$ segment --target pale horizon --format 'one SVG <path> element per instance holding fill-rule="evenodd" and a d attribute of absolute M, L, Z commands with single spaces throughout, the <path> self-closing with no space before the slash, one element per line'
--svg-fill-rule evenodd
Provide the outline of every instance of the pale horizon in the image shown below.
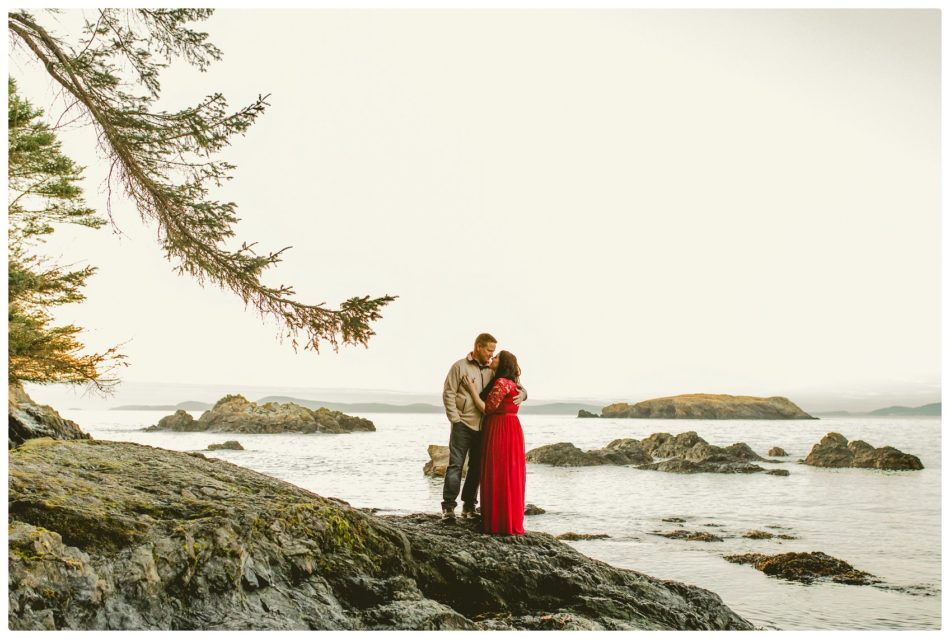
<path fill-rule="evenodd" d="M 416 403 L 441 404 L 441 393 L 436 391 L 408 391 L 379 388 L 327 388 L 280 386 L 258 386 L 243 384 L 182 384 L 171 382 L 128 382 L 119 386 L 114 395 L 104 396 L 75 388 L 26 384 L 26 389 L 33 399 L 42 404 L 90 410 L 106 410 L 125 405 L 173 405 L 188 401 L 213 403 L 227 394 L 241 394 L 253 402 L 276 394 L 302 399 L 347 403 L 386 403 L 394 405 L 406 405 Z M 807 412 L 837 411 L 866 412 L 892 406 L 917 407 L 941 401 L 940 389 L 908 387 L 876 390 L 844 389 L 837 392 L 808 389 L 795 393 L 782 394 Z M 626 396 L 573 396 L 557 397 L 528 395 L 531 405 L 547 403 L 586 403 L 604 406 L 617 402 L 635 403 L 654 398 L 693 393 L 720 394 L 710 391 L 689 389 L 678 392 L 649 394 L 637 393 Z M 723 393 L 743 396 L 748 393 Z"/>
<path fill-rule="evenodd" d="M 123 233 L 59 228 L 46 247 L 64 262 L 98 266 L 83 303 L 57 310 L 57 319 L 86 327 L 85 342 L 94 351 L 124 342 L 131 367 L 119 373 L 128 386 L 166 380 L 199 385 L 354 390 L 437 396 L 450 364 L 467 353 L 476 334 L 488 330 L 519 357 L 532 398 L 613 398 L 624 402 L 694 392 L 790 397 L 846 397 L 855 406 L 882 397 L 940 397 L 940 11 L 932 10 L 780 10 L 328 11 L 220 10 L 200 27 L 224 53 L 206 74 L 178 64 L 162 75 L 163 106 L 183 106 L 219 90 L 235 109 L 268 92 L 270 108 L 224 156 L 238 168 L 217 197 L 238 203 L 237 237 L 271 250 L 294 245 L 266 281 L 294 285 L 300 300 L 336 306 L 350 296 L 395 294 L 368 345 L 314 355 L 278 342 L 276 324 L 245 308 L 237 297 L 177 275 L 125 197 L 113 196 L 113 212 Z M 64 152 L 86 168 L 85 199 L 104 213 L 106 164 L 95 155 L 92 129 L 73 127 L 61 134 Z M 56 121 L 63 106 L 50 107 L 53 90 L 45 70 L 13 51 L 9 71 L 23 95 Z M 80 13 L 67 10 L 56 19 L 66 29 Z M 56 394 L 31 386 L 39 400 Z"/>

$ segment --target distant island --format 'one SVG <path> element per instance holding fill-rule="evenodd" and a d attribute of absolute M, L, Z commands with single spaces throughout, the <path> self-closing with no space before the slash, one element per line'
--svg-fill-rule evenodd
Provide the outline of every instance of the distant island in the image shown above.
<path fill-rule="evenodd" d="M 942 403 L 938 402 L 915 407 L 897 406 L 887 407 L 868 412 L 832 411 L 824 411 L 815 414 L 823 416 L 941 416 L 942 412 Z"/>
<path fill-rule="evenodd" d="M 300 399 L 286 396 L 268 396 L 257 400 L 258 405 L 272 402 L 283 404 L 292 403 L 315 410 L 320 408 L 347 413 L 423 413 L 440 414 L 445 412 L 444 406 L 422 403 L 416 403 L 405 405 L 399 405 L 383 403 L 347 403 Z M 528 402 L 523 405 L 519 412 L 523 414 L 540 414 L 544 415 L 575 414 L 582 410 L 597 411 L 601 408 L 595 404 L 562 402 L 554 402 L 534 404 Z M 178 410 L 193 411 L 211 410 L 213 404 L 194 401 L 189 401 L 174 405 L 124 405 L 109 409 L 115 411 L 158 411 L 173 412 Z"/>
<path fill-rule="evenodd" d="M 194 401 L 187 401 L 174 405 L 124 405 L 108 409 L 115 411 L 175 411 L 179 410 L 192 411 L 210 410 L 214 404 Z"/>
<path fill-rule="evenodd" d="M 615 403 L 603 408 L 601 417 L 610 418 L 708 419 L 817 419 L 804 411 L 785 397 L 758 397 L 717 394 L 685 394 L 676 396 L 651 399 L 632 405 L 625 403 Z"/>
<path fill-rule="evenodd" d="M 799 416 L 779 417 L 758 416 L 752 417 L 692 417 L 706 419 L 809 419 L 821 417 L 874 416 L 941 416 L 941 403 L 932 403 L 916 407 L 892 406 L 868 412 L 857 412 L 838 410 L 806 413 L 796 405 L 784 398 L 763 398 L 722 395 L 693 394 L 648 400 L 636 404 L 616 403 L 606 407 L 584 402 L 549 402 L 541 403 L 527 402 L 520 409 L 520 414 L 551 415 L 576 415 L 583 412 L 585 417 L 599 417 L 602 410 L 610 412 L 603 417 L 635 417 L 630 411 L 633 406 L 642 406 L 649 411 L 643 417 L 664 417 L 663 412 L 673 410 L 667 400 L 676 399 L 682 411 L 696 410 L 695 401 L 686 398 L 726 398 L 764 400 L 778 399 L 787 401 L 794 408 L 791 414 Z M 324 408 L 345 413 L 408 413 L 439 414 L 445 412 L 442 406 L 428 403 L 394 404 L 378 402 L 348 403 L 301 399 L 285 396 L 266 396 L 256 401 L 261 404 L 270 402 L 293 403 L 312 409 Z M 202 411 L 211 409 L 214 404 L 200 401 L 187 401 L 174 405 L 123 405 L 109 409 L 115 411 Z M 674 416 L 666 418 L 691 418 Z"/>

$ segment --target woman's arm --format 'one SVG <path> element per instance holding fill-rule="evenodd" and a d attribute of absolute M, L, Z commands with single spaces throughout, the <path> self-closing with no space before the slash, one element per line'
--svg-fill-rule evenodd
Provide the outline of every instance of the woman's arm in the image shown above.
<path fill-rule="evenodd" d="M 485 402 L 479 397 L 479 392 L 475 386 L 473 379 L 463 375 L 462 382 L 466 390 L 471 396 L 479 411 L 483 413 L 485 412 Z"/>
<path fill-rule="evenodd" d="M 487 414 L 493 413 L 498 410 L 507 396 L 513 392 L 514 388 L 514 383 L 509 380 L 504 378 L 496 380 L 487 397 L 485 403 L 486 407 L 484 412 Z"/>

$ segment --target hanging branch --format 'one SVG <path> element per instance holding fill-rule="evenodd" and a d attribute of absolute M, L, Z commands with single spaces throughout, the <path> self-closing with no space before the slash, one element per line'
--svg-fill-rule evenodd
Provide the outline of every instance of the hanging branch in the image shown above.
<path fill-rule="evenodd" d="M 291 285 L 267 286 L 260 280 L 264 271 L 280 262 L 284 249 L 259 255 L 246 242 L 239 250 L 229 250 L 224 242 L 234 236 L 233 226 L 238 222 L 235 203 L 209 199 L 209 190 L 229 179 L 234 166 L 212 157 L 228 145 L 234 135 L 244 134 L 268 104 L 266 95 L 230 114 L 224 97 L 216 92 L 197 105 L 174 112 L 152 110 L 161 90 L 158 73 L 177 57 L 202 70 L 222 55 L 203 33 L 194 31 L 185 24 L 211 16 L 211 9 L 101 9 L 96 23 L 86 23 L 86 42 L 75 50 L 41 26 L 30 13 L 21 11 L 8 13 L 8 29 L 45 67 L 49 74 L 91 118 L 101 146 L 112 164 L 108 187 L 115 181 L 136 206 L 144 223 L 155 224 L 162 249 L 177 271 L 230 290 L 262 315 L 276 318 L 285 338 L 290 338 L 293 348 L 318 351 L 323 341 L 337 350 L 341 344 L 364 344 L 375 334 L 369 325 L 381 318 L 381 308 L 397 298 L 393 296 L 349 298 L 336 310 L 296 301 Z M 131 93 L 120 76 L 119 64 L 135 78 L 130 86 L 145 90 L 138 94 Z"/>

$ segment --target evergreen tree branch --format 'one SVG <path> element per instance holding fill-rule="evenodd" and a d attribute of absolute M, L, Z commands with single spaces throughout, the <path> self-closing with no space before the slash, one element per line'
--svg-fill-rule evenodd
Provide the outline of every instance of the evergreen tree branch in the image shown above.
<path fill-rule="evenodd" d="M 297 301 L 290 286 L 267 286 L 260 280 L 264 271 L 280 262 L 281 251 L 259 255 L 245 248 L 231 252 L 223 243 L 234 236 L 233 226 L 238 222 L 235 203 L 208 200 L 208 187 L 221 185 L 233 167 L 223 162 L 197 161 L 225 148 L 235 134 L 243 134 L 267 106 L 267 95 L 230 114 L 220 93 L 209 96 L 197 106 L 170 113 L 149 110 L 159 91 L 158 72 L 173 57 L 181 57 L 201 69 L 220 57 L 220 51 L 207 41 L 207 35 L 183 26 L 189 21 L 207 18 L 209 10 L 137 10 L 125 14 L 146 24 L 146 36 L 119 20 L 117 10 L 103 9 L 84 49 L 77 56 L 25 12 L 13 12 L 7 17 L 10 30 L 43 63 L 50 76 L 86 109 L 97 131 L 100 144 L 111 161 L 109 184 L 113 176 L 136 206 L 144 222 L 155 224 L 162 249 L 177 271 L 236 293 L 247 304 L 253 305 L 261 315 L 275 317 L 296 350 L 301 336 L 304 349 L 317 351 L 324 341 L 337 350 L 340 344 L 364 344 L 375 334 L 369 324 L 381 318 L 381 308 L 397 298 L 393 296 L 349 298 L 337 309 Z M 112 61 L 114 56 L 128 61 L 148 96 L 135 96 L 124 91 Z M 113 37 L 109 44 L 92 45 L 92 39 L 109 32 Z M 182 182 L 172 181 L 173 171 L 187 175 Z M 153 51 L 165 57 L 165 62 L 153 60 Z"/>

